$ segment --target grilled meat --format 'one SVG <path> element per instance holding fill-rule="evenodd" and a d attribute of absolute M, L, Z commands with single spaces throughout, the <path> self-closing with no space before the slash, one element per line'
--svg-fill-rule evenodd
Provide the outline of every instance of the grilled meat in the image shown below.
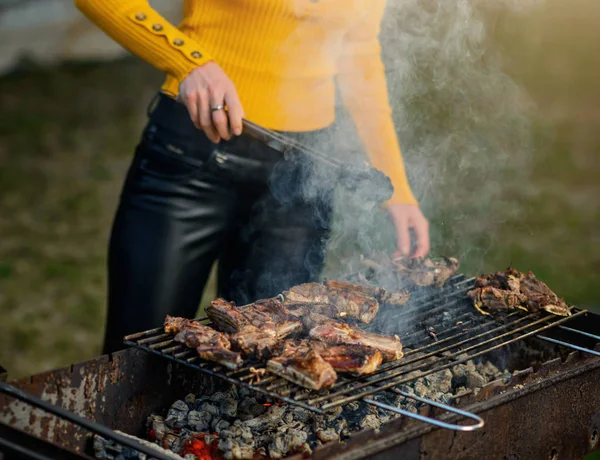
<path fill-rule="evenodd" d="M 216 325 L 221 330 L 230 334 L 229 338 L 232 344 L 234 349 L 239 350 L 246 356 L 250 356 L 259 359 L 263 359 L 271 356 L 271 351 L 277 344 L 277 335 L 274 322 L 261 316 L 265 323 L 261 325 L 258 316 L 250 316 L 250 320 L 242 313 L 240 308 L 236 307 L 232 302 L 228 302 L 222 299 L 218 299 L 211 302 L 210 306 L 205 309 L 208 316 Z M 253 321 L 261 327 L 254 326 Z"/>
<path fill-rule="evenodd" d="M 325 389 L 331 387 L 337 379 L 337 375 L 333 367 L 322 358 L 319 353 L 311 349 L 303 350 L 299 350 L 291 356 L 283 355 L 273 358 L 267 362 L 267 370 L 283 378 L 306 388 L 317 390 Z"/>
<path fill-rule="evenodd" d="M 329 319 L 317 314 L 310 314 L 305 323 L 309 328 L 309 337 L 316 340 L 331 344 L 358 345 L 368 347 L 377 350 L 381 353 L 384 363 L 400 359 L 403 355 L 401 341 L 396 337 L 389 337 L 366 332 L 359 329 L 340 322 Z"/>
<path fill-rule="evenodd" d="M 382 362 L 382 356 L 379 351 L 371 348 L 355 345 L 332 345 L 316 340 L 295 340 L 285 340 L 282 348 L 279 352 L 279 356 L 290 357 L 300 354 L 305 354 L 312 349 L 316 352 L 327 362 L 331 365 L 336 372 L 343 372 L 358 375 L 362 375 L 369 374 L 375 371 Z"/>
<path fill-rule="evenodd" d="M 253 357 L 260 360 L 270 358 L 278 345 L 279 341 L 274 330 L 262 330 L 253 326 L 249 326 L 240 330 L 238 333 L 230 335 L 230 340 L 234 348 L 241 351 L 243 355 Z"/>
<path fill-rule="evenodd" d="M 420 287 L 431 286 L 441 286 L 456 273 L 459 267 L 459 263 L 457 259 L 448 257 L 444 257 L 440 259 L 422 258 L 405 258 L 394 260 L 393 264 L 400 276 L 405 277 L 413 284 Z"/>
<path fill-rule="evenodd" d="M 217 299 L 212 301 L 205 311 L 207 315 L 216 326 L 220 330 L 227 333 L 233 334 L 238 332 L 244 328 L 251 325 L 244 315 L 235 306 L 234 302 L 228 302 L 223 299 Z"/>
<path fill-rule="evenodd" d="M 526 306 L 529 311 L 536 311 L 543 310 L 558 316 L 571 316 L 570 307 L 560 298 L 544 283 L 538 280 L 530 270 L 527 275 L 521 273 L 520 282 L 520 287 L 521 293 L 527 296 L 527 302 Z"/>
<path fill-rule="evenodd" d="M 230 351 L 231 343 L 225 335 L 207 326 L 198 321 L 188 320 L 184 318 L 174 317 L 167 315 L 164 325 L 165 332 L 171 334 L 176 334 L 174 340 L 196 350 L 199 356 L 203 359 L 216 362 L 230 369 L 237 369 L 242 363 L 241 354 Z"/>
<path fill-rule="evenodd" d="M 339 281 L 327 280 L 324 284 L 316 283 L 308 283 L 293 287 L 289 290 L 283 293 L 285 306 L 298 312 L 299 309 L 316 311 L 332 318 L 353 318 L 366 323 L 373 321 L 379 309 L 379 302 L 393 301 L 397 303 L 404 303 L 409 299 L 405 293 L 390 293 L 381 288 Z M 309 305 L 319 306 L 311 309 Z"/>
<path fill-rule="evenodd" d="M 379 278 L 383 273 L 386 279 L 391 271 L 399 278 L 396 282 L 414 287 L 441 286 L 445 284 L 457 271 L 459 267 L 459 263 L 456 258 L 446 257 L 441 258 L 402 258 L 380 262 L 363 258 L 363 264 L 375 272 L 375 278 Z"/>
<path fill-rule="evenodd" d="M 284 299 L 284 305 L 291 304 L 305 304 L 309 303 L 322 304 L 329 304 L 329 291 L 325 285 L 318 283 L 305 283 L 293 287 L 283 293 Z"/>
<path fill-rule="evenodd" d="M 550 290 L 546 284 L 538 280 L 532 272 L 524 274 L 513 268 L 509 268 L 505 271 L 481 276 L 475 282 L 475 288 L 467 293 L 472 300 L 476 309 L 481 313 L 487 315 L 494 313 L 500 313 L 516 309 L 520 309 L 531 313 L 535 313 L 541 310 L 560 316 L 570 316 L 570 309 L 566 303 Z"/>
<path fill-rule="evenodd" d="M 302 324 L 300 320 L 289 312 L 278 299 L 272 298 L 257 301 L 250 305 L 240 308 L 241 313 L 245 316 L 252 325 L 262 329 L 274 327 L 277 337 L 283 338 L 302 330 Z"/>

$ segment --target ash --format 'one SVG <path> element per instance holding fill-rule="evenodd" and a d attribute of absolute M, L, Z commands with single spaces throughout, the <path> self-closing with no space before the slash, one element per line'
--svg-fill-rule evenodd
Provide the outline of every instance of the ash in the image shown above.
<path fill-rule="evenodd" d="M 231 387 L 228 391 L 198 396 L 189 393 L 183 400 L 176 400 L 164 414 L 151 414 L 146 423 L 149 440 L 189 460 L 204 458 L 245 459 L 270 458 L 276 459 L 299 453 L 309 453 L 322 444 L 346 439 L 354 432 L 366 429 L 379 430 L 382 425 L 393 419 L 401 416 L 359 401 L 347 403 L 324 415 L 314 413 L 299 407 L 266 399 L 262 395 L 243 388 Z M 430 375 L 419 377 L 418 371 L 408 375 L 416 379 L 400 388 L 406 393 L 438 402 L 450 403 L 453 396 L 469 390 L 477 391 L 490 381 L 500 379 L 510 380 L 510 371 L 501 372 L 490 362 L 467 362 Z M 127 449 L 121 449 L 98 437 L 95 443 L 96 457 L 104 459 L 144 458 Z M 417 414 L 423 404 L 392 392 L 385 392 L 373 396 L 376 400 Z M 194 442 L 206 447 L 205 451 L 213 454 L 203 457 L 191 447 Z"/>

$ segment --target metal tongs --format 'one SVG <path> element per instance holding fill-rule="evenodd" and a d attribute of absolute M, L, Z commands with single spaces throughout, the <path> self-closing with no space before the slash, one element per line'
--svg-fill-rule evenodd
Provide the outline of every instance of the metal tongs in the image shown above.
<path fill-rule="evenodd" d="M 393 193 L 393 187 L 389 178 L 382 172 L 372 167 L 347 164 L 310 147 L 304 145 L 285 135 L 269 129 L 264 128 L 247 120 L 243 120 L 243 132 L 249 136 L 259 140 L 274 150 L 281 152 L 284 156 L 295 155 L 304 155 L 338 171 L 338 180 L 348 191 L 359 192 L 364 199 L 380 203 L 390 199 Z"/>

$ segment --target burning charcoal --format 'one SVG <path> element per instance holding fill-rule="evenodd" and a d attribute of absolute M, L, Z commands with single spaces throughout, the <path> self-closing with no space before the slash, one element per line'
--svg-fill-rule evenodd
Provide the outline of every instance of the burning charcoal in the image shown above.
<path fill-rule="evenodd" d="M 263 431 L 267 429 L 273 429 L 278 426 L 278 422 L 281 421 L 285 408 L 275 405 L 271 405 L 267 411 L 258 417 L 252 419 L 245 422 L 245 425 L 249 428 L 254 432 L 259 432 Z"/>
<path fill-rule="evenodd" d="M 253 447 L 245 445 L 241 445 L 231 439 L 221 439 L 219 442 L 218 448 L 222 455 L 224 459 L 229 460 L 252 460 L 254 456 L 254 451 Z"/>
<path fill-rule="evenodd" d="M 307 441 L 307 433 L 300 430 L 289 428 L 284 431 L 280 431 L 274 435 L 272 443 L 268 447 L 269 456 L 276 459 L 285 457 L 288 454 L 294 452 Z"/>
<path fill-rule="evenodd" d="M 466 370 L 466 387 L 471 389 L 480 388 L 484 386 L 487 382 L 484 376 L 476 371 Z"/>
<path fill-rule="evenodd" d="M 185 424 L 189 410 L 188 405 L 184 401 L 178 400 L 171 407 L 168 412 L 165 422 L 170 426 L 181 426 L 185 425 Z"/>
<path fill-rule="evenodd" d="M 219 434 L 230 426 L 230 424 L 227 420 L 223 419 L 213 419 L 212 423 L 211 424 L 211 431 Z"/>
<path fill-rule="evenodd" d="M 450 393 L 452 386 L 452 372 L 447 369 L 429 375 L 423 378 L 430 388 L 434 388 L 438 391 L 442 393 Z"/>
<path fill-rule="evenodd" d="M 188 406 L 189 409 L 191 409 L 195 407 L 196 397 L 196 395 L 192 393 L 189 393 L 184 399 L 184 400 Z"/>
<path fill-rule="evenodd" d="M 204 432 L 209 430 L 209 424 L 211 420 L 212 415 L 205 412 L 190 411 L 188 415 L 188 425 L 195 431 L 200 432 Z"/>
<path fill-rule="evenodd" d="M 219 406 L 220 411 L 221 415 L 233 418 L 236 417 L 238 410 L 238 402 L 232 394 L 228 394 L 226 398 L 222 400 Z"/>
<path fill-rule="evenodd" d="M 254 452 L 254 438 L 251 430 L 247 427 L 240 420 L 236 420 L 230 427 L 221 431 L 219 443 L 219 450 L 222 452 L 225 459 L 252 459 Z"/>
<path fill-rule="evenodd" d="M 165 424 L 163 417 L 156 415 L 150 415 L 147 420 L 147 424 L 146 425 L 149 431 L 152 430 L 157 441 L 162 442 L 163 436 L 169 431 Z"/>
<path fill-rule="evenodd" d="M 295 406 L 291 408 L 291 413 L 295 421 L 297 421 L 302 423 L 306 423 L 311 419 L 312 415 L 309 411 L 300 407 Z"/>
<path fill-rule="evenodd" d="M 211 415 L 211 417 L 219 414 L 219 410 L 217 406 L 209 402 L 204 402 L 199 406 L 198 411 L 198 412 L 203 413 L 205 412 Z"/>
<path fill-rule="evenodd" d="M 238 408 L 238 418 L 242 421 L 246 421 L 256 417 L 264 413 L 267 409 L 261 404 L 257 403 L 255 399 L 251 397 L 245 397 L 240 401 Z"/>
<path fill-rule="evenodd" d="M 339 441 L 340 439 L 340 434 L 335 431 L 334 429 L 330 428 L 329 429 L 318 431 L 316 433 L 316 437 L 317 435 L 318 439 L 325 443 L 333 441 Z"/>
<path fill-rule="evenodd" d="M 478 372 L 489 379 L 495 378 L 496 377 L 501 374 L 501 373 L 495 365 L 488 361 L 487 362 L 481 363 L 477 366 L 477 368 Z"/>
<path fill-rule="evenodd" d="M 379 430 L 380 426 L 381 426 L 381 422 L 377 415 L 371 414 L 369 414 L 362 419 L 359 424 L 362 429 L 372 429 Z"/>

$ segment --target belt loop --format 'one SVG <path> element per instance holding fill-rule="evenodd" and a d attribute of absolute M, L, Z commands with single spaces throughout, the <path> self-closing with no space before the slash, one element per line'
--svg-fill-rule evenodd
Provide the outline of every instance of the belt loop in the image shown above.
<path fill-rule="evenodd" d="M 158 105 L 159 98 L 162 96 L 161 92 L 157 92 L 153 97 L 148 105 L 147 110 L 147 117 L 149 118 L 152 114 Z"/>

